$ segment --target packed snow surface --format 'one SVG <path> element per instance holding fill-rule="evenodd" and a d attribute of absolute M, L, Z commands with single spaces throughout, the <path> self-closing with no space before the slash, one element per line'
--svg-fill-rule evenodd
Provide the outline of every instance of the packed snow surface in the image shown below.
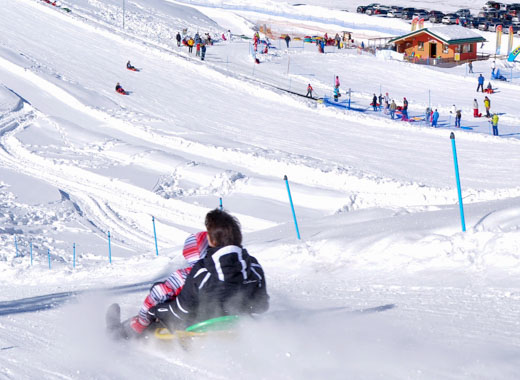
<path fill-rule="evenodd" d="M 324 55 L 302 37 L 351 31 L 355 44 L 409 33 L 409 22 L 355 14 L 358 2 L 311 0 L 300 6 L 280 1 L 209 0 L 188 1 L 140 0 L 122 1 L 75 0 L 53 6 L 39 0 L 14 0 L 1 2 L 0 67 L 0 379 L 136 379 L 140 378 L 225 379 L 517 379 L 520 362 L 520 138 L 519 121 L 520 67 L 496 56 L 496 66 L 513 81 L 492 81 L 491 112 L 499 114 L 499 136 L 492 136 L 487 117 L 473 118 L 473 99 L 484 113 L 484 94 L 475 92 L 480 72 L 490 81 L 491 60 L 474 62 L 472 74 L 465 65 L 448 68 L 415 65 L 358 49 L 327 46 Z M 113 342 L 105 335 L 104 314 L 109 303 L 120 302 L 124 319 L 136 314 L 151 285 L 185 263 L 180 251 L 187 234 L 204 229 L 204 214 L 221 204 L 241 221 L 246 249 L 264 265 L 272 309 L 262 318 L 242 324 L 234 340 L 210 339 L 196 343 L 188 350 L 158 342 Z M 400 106 L 406 96 L 412 122 L 397 121 L 369 106 L 373 96 L 387 93 Z M 189 35 L 209 33 L 214 40 L 203 60 L 176 44 L 175 35 L 183 30 Z M 270 48 L 253 59 L 251 36 L 263 24 L 273 31 Z M 310 82 L 317 97 L 331 97 L 335 76 L 341 81 L 339 107 L 303 98 Z M 469 7 L 475 13 L 485 2 L 435 2 L 438 11 Z M 427 106 L 440 111 L 439 128 L 432 128 L 423 120 Z M 486 38 L 482 52 L 495 53 L 495 33 L 471 31 Z M 453 153 L 458 159 L 463 210 L 459 205 Z M 397 1 L 390 4 L 432 8 L 428 1 Z M 453 106 L 462 111 L 462 128 L 454 128 Z M 287 189 L 291 192 L 301 240 L 297 236 Z M 125 97 L 113 91 L 117 81 L 130 93 Z M 289 47 L 277 37 L 285 32 L 293 37 Z M 128 59 L 140 72 L 125 70 Z M 506 35 L 501 47 L 503 53 L 509 48 Z M 232 40 L 222 40 L 228 30 L 233 34 Z"/>

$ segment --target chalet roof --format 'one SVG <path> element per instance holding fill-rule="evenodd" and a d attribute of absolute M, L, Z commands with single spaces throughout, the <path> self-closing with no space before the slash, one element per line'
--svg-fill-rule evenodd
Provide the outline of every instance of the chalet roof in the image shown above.
<path fill-rule="evenodd" d="M 450 25 L 448 26 L 443 26 L 419 29 L 405 35 L 394 38 L 389 41 L 389 43 L 394 43 L 416 35 L 426 33 L 435 38 L 440 40 L 444 43 L 449 45 L 454 44 L 477 42 L 483 42 L 487 40 L 479 34 L 471 30 L 458 25 Z"/>

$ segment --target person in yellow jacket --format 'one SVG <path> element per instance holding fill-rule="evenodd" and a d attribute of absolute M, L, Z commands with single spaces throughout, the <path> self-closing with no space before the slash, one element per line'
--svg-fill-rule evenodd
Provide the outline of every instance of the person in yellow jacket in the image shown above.
<path fill-rule="evenodd" d="M 486 111 L 486 117 L 491 117 L 489 110 L 490 110 L 490 99 L 486 96 L 484 100 L 484 104 Z"/>
<path fill-rule="evenodd" d="M 192 53 L 193 47 L 195 43 L 194 39 L 190 37 L 187 43 L 188 45 L 188 52 L 191 53 Z"/>
<path fill-rule="evenodd" d="M 498 124 L 499 118 L 497 113 L 494 113 L 491 120 L 492 124 L 493 134 L 494 136 L 498 136 Z"/>

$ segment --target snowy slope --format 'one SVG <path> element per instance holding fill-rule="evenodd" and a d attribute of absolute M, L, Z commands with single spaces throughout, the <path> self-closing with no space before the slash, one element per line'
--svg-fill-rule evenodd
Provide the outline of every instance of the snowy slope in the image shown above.
<path fill-rule="evenodd" d="M 338 378 L 514 379 L 518 365 L 520 334 L 518 325 L 520 250 L 519 110 L 513 100 L 519 97 L 520 83 L 501 83 L 492 98 L 492 112 L 500 112 L 500 137 L 490 136 L 487 120 L 471 118 L 473 97 L 482 105 L 483 97 L 475 93 L 476 75 L 467 74 L 463 66 L 451 69 L 416 66 L 331 47 L 321 56 L 314 45 L 293 41 L 290 50 L 273 40 L 274 48 L 255 65 L 249 53 L 249 41 L 236 37 L 229 43 L 218 40 L 223 30 L 252 35 L 252 26 L 270 19 L 287 32 L 340 31 L 348 23 L 360 37 L 408 31 L 409 25 L 401 21 L 375 19 L 336 10 L 337 2 L 316 3 L 314 9 L 277 2 L 218 2 L 126 1 L 124 30 L 120 1 L 80 0 L 62 4 L 72 9 L 71 14 L 36 0 L 16 0 L 2 4 L 0 48 L 0 200 L 2 223 L 0 238 L 0 378 L 128 379 L 149 376 L 152 367 L 155 378 Z M 265 266 L 273 310 L 343 307 L 348 311 L 383 306 L 378 313 L 339 313 L 295 319 L 266 320 L 244 328 L 235 342 L 210 342 L 188 354 L 177 347 L 165 349 L 151 343 L 135 347 L 108 342 L 103 331 L 104 310 L 110 302 L 121 302 L 125 318 L 136 312 L 150 285 L 183 263 L 179 253 L 186 234 L 203 228 L 204 214 L 220 202 L 242 222 L 246 247 Z M 410 101 L 410 115 L 420 118 L 429 104 L 440 111 L 441 128 L 431 129 L 421 122 L 405 123 L 368 110 L 373 93 L 388 92 L 400 104 L 404 96 Z M 334 75 L 341 77 L 342 96 L 351 87 L 353 104 L 364 112 L 333 109 L 280 90 L 286 88 L 303 94 L 309 81 L 320 96 L 331 94 Z M 174 35 L 186 27 L 189 34 L 209 32 L 216 40 L 203 62 L 175 44 Z M 456 134 L 467 230 L 461 233 L 450 133 Z M 283 176 L 288 175 L 302 239 L 297 241 Z M 462 130 L 452 128 L 451 104 L 463 110 Z M 488 77 L 490 62 L 478 62 L 473 67 Z M 113 90 L 117 81 L 131 94 L 123 97 Z M 124 69 L 128 59 L 142 71 L 135 73 Z M 152 217 L 157 231 L 159 257 L 155 250 Z M 108 264 L 108 232 L 110 236 L 112 264 Z M 77 253 L 73 269 L 73 243 Z"/>

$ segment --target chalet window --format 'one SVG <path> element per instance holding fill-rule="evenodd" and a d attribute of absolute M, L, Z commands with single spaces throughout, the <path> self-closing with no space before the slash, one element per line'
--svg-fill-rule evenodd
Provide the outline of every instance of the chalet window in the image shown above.
<path fill-rule="evenodd" d="M 449 52 L 449 45 L 445 44 L 443 46 L 443 53 L 446 54 Z"/>
<path fill-rule="evenodd" d="M 461 46 L 463 45 L 458 44 L 460 45 L 456 45 L 455 48 L 455 52 L 457 53 L 461 53 Z"/>
<path fill-rule="evenodd" d="M 418 49 L 419 51 L 423 51 L 424 49 L 424 42 L 420 42 L 422 41 L 418 42 Z"/>

